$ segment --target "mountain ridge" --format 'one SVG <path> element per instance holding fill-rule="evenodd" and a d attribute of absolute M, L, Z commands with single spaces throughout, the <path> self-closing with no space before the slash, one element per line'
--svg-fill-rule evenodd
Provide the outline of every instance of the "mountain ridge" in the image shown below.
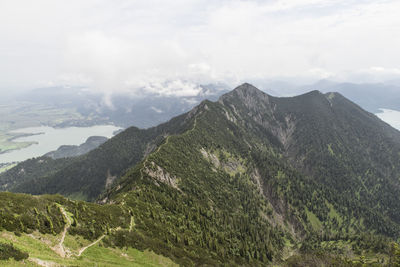
<path fill-rule="evenodd" d="M 183 265 L 239 265 L 264 266 L 268 263 L 286 260 L 293 254 L 322 252 L 329 260 L 334 254 L 338 261 L 345 260 L 335 250 L 360 258 L 363 252 L 388 253 L 389 242 L 400 237 L 400 200 L 398 195 L 400 168 L 400 133 L 339 94 L 314 91 L 296 97 L 282 98 L 270 96 L 249 84 L 244 84 L 221 97 L 217 102 L 203 101 L 191 111 L 157 127 L 144 130 L 132 128 L 121 133 L 84 157 L 96 156 L 83 165 L 79 161 L 86 158 L 74 158 L 71 166 L 86 166 L 94 170 L 99 169 L 103 176 L 91 178 L 86 185 L 96 182 L 106 183 L 107 161 L 97 162 L 103 156 L 138 149 L 133 161 L 113 165 L 123 169 L 107 188 L 97 186 L 91 197 L 101 203 L 112 204 L 132 212 L 135 223 L 134 231 L 115 230 L 103 239 L 110 246 L 150 249 Z M 8 180 L 21 171 L 21 165 L 0 176 L 0 181 Z M 124 156 L 117 154 L 119 161 L 132 156 L 128 153 Z M 132 138 L 136 140 L 135 147 L 127 144 Z M 35 180 L 50 179 L 45 172 L 43 177 Z M 33 182 L 26 180 L 25 188 Z M 55 180 L 67 177 L 66 173 Z M 70 183 L 80 183 L 69 178 Z M 38 162 L 32 162 L 33 170 Z"/>
<path fill-rule="evenodd" d="M 234 94 L 243 92 L 244 100 L 250 88 L 239 88 L 231 94 L 223 96 L 218 103 L 204 101 L 201 106 L 202 110 L 193 129 L 189 131 L 190 138 L 181 135 L 171 136 L 168 142 L 153 154 L 149 155 L 148 160 L 138 165 L 120 181 L 118 185 L 108 193 L 108 198 L 144 205 L 140 199 L 131 200 L 135 191 L 144 186 L 146 191 L 158 191 L 157 187 L 170 187 L 177 195 L 198 192 L 197 186 L 189 177 L 193 175 L 196 183 L 200 183 L 202 169 L 196 169 L 192 173 L 179 168 L 181 164 L 188 164 L 192 168 L 206 158 L 210 165 L 206 176 L 208 180 L 220 170 L 238 179 L 247 179 L 256 186 L 255 192 L 249 194 L 257 200 L 257 191 L 264 192 L 262 199 L 267 199 L 271 215 L 267 216 L 272 224 L 279 226 L 276 230 L 294 234 L 295 242 L 303 243 L 302 247 L 307 247 L 308 237 L 313 236 L 317 239 L 340 240 L 361 234 L 366 229 L 371 229 L 383 235 L 398 236 L 399 232 L 398 221 L 396 217 L 389 218 L 378 209 L 370 208 L 366 202 L 369 195 L 360 197 L 359 201 L 352 198 L 349 194 L 357 193 L 357 191 L 350 191 L 339 198 L 338 192 L 344 189 L 325 180 L 317 179 L 320 172 L 306 171 L 310 166 L 304 166 L 303 174 L 299 174 L 293 163 L 284 163 L 285 157 L 298 157 L 298 154 L 275 157 L 281 148 L 285 148 L 278 134 L 263 135 L 270 140 L 261 144 L 258 134 L 272 126 L 279 126 L 283 129 L 290 129 L 289 125 L 283 123 L 289 118 L 282 115 L 270 113 L 270 106 L 266 106 L 265 117 L 273 119 L 267 123 L 247 110 L 240 112 L 237 103 L 225 103 Z M 315 98 L 324 100 L 322 107 L 327 110 L 325 116 L 333 114 L 331 103 L 326 95 L 316 91 L 299 97 L 299 99 L 312 97 L 309 102 L 320 109 L 320 102 L 315 102 Z M 191 143 L 190 156 L 178 155 L 189 151 L 181 152 L 175 149 L 190 141 L 199 139 L 198 143 Z M 351 178 L 351 184 L 345 183 L 355 190 L 364 185 Z M 332 147 L 327 145 L 324 160 L 331 156 Z M 229 135 L 234 135 L 236 140 L 245 140 L 239 144 L 231 141 Z M 268 98 L 272 105 L 283 100 L 276 98 Z M 244 123 L 242 130 L 232 128 L 234 124 Z M 367 113 L 363 114 L 373 122 L 377 118 Z M 338 167 L 343 167 L 344 172 L 349 167 L 345 161 Z M 250 110 L 253 108 L 242 101 L 238 103 Z M 334 169 L 332 174 L 327 173 L 327 177 L 337 177 Z M 284 98 L 291 104 L 296 98 Z M 187 161 L 191 157 L 195 158 L 197 163 Z M 220 192 L 212 191 L 211 195 L 219 196 Z M 358 106 L 351 104 L 350 108 L 358 110 Z M 255 102 L 257 99 L 250 99 L 247 104 Z M 206 136 L 212 136 L 211 140 L 205 141 Z M 174 158 L 173 164 L 165 159 Z M 333 105 L 340 105 L 342 100 L 338 97 L 339 102 Z M 251 116 L 255 124 L 249 124 Z M 201 129 L 208 129 L 203 135 Z M 248 166 L 243 162 L 252 161 Z M 249 92 L 261 93 L 253 89 Z M 313 194 L 303 194 L 314 190 Z M 218 198 L 211 202 L 218 203 Z M 214 126 L 221 130 L 213 130 Z M 213 144 L 212 140 L 220 140 Z M 372 201 L 381 201 L 385 200 L 375 199 Z M 397 196 L 392 191 L 392 197 Z M 297 185 L 292 189 L 291 184 Z M 287 225 L 283 226 L 282 219 Z M 145 224 L 152 224 L 147 220 Z M 339 114 L 340 108 L 335 111 Z M 274 251 L 269 247 L 269 252 Z M 207 117 L 201 120 L 201 116 Z M 183 179 L 189 179 L 186 183 Z M 347 207 L 353 207 L 350 211 Z M 251 136 L 246 134 L 252 132 Z"/>

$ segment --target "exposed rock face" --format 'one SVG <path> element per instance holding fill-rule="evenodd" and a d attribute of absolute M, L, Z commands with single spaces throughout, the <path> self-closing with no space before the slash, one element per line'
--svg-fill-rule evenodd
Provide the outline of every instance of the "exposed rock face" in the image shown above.
<path fill-rule="evenodd" d="M 296 128 L 295 126 L 295 122 L 290 115 L 286 115 L 284 119 L 284 123 L 279 123 L 279 127 L 274 131 L 273 132 L 276 137 L 280 140 L 285 149 L 285 150 L 289 147 L 291 140 L 292 135 L 294 132 Z"/>
<path fill-rule="evenodd" d="M 178 183 L 178 178 L 174 176 L 171 175 L 167 172 L 161 167 L 157 165 L 153 162 L 150 163 L 151 167 L 147 166 L 143 169 L 149 176 L 155 179 L 155 181 L 167 184 L 173 187 L 174 188 L 179 190 Z"/>
<path fill-rule="evenodd" d="M 213 165 L 217 168 L 219 168 L 221 164 L 217 156 L 213 154 L 208 152 L 203 148 L 200 151 L 202 154 L 204 158 L 213 163 Z"/>
<path fill-rule="evenodd" d="M 117 177 L 118 176 L 114 175 L 115 176 L 111 175 L 110 170 L 109 168 L 107 172 L 107 177 L 105 187 L 106 189 L 110 188 L 112 184 L 117 178 Z"/>
<path fill-rule="evenodd" d="M 239 104 L 245 106 L 248 110 L 250 115 L 261 114 L 265 113 L 266 110 L 272 112 L 272 108 L 269 100 L 269 96 L 248 83 L 245 83 L 235 89 L 235 90 L 228 94 L 223 95 L 219 100 L 219 102 L 225 105 L 234 101 L 240 100 Z M 238 112 L 234 110 L 237 115 Z"/>
<path fill-rule="evenodd" d="M 277 108 L 277 104 L 273 102 L 276 98 L 272 97 L 249 84 L 245 83 L 230 93 L 222 96 L 219 100 L 220 103 L 227 107 L 225 114 L 228 119 L 229 120 L 235 123 L 242 122 L 240 123 L 249 125 L 247 118 L 243 118 L 243 108 L 245 111 L 245 115 L 261 126 L 266 130 L 271 132 L 281 143 L 283 147 L 288 148 L 290 144 L 292 134 L 294 133 L 296 127 L 295 122 L 296 120 L 294 114 L 286 114 L 282 119 Z"/>

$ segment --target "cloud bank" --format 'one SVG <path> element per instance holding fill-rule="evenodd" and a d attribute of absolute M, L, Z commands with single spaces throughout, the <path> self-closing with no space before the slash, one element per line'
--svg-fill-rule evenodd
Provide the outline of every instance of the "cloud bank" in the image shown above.
<path fill-rule="evenodd" d="M 149 0 L 145 1 L 125 0 L 1 0 L 0 5 L 0 90 L 20 89 L 56 85 L 84 85 L 91 89 L 108 93 L 126 91 L 140 94 L 143 90 L 168 95 L 189 95 L 198 92 L 198 84 L 204 83 L 221 82 L 234 86 L 243 81 L 251 79 L 297 77 L 304 79 L 317 79 L 326 78 L 352 82 L 377 81 L 400 78 L 400 34 L 400 1 L 394 0 L 371 1 L 367 0 L 269 0 L 262 1 L 216 0 Z"/>

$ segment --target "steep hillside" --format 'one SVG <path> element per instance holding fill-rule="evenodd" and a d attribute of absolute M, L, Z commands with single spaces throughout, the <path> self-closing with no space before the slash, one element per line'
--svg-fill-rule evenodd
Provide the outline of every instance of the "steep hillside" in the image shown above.
<path fill-rule="evenodd" d="M 7 172 L 0 174 L 0 185 L 3 190 L 26 193 L 37 194 L 52 194 L 59 193 L 73 198 L 85 200 L 93 200 L 107 187 L 111 185 L 114 180 L 118 178 L 130 167 L 142 160 L 144 156 L 154 150 L 157 146 L 167 135 L 180 133 L 185 130 L 187 122 L 190 118 L 186 114 L 177 117 L 168 122 L 152 128 L 144 130 L 133 127 L 129 128 L 103 144 L 98 148 L 89 152 L 88 154 L 73 158 L 58 159 L 54 160 L 47 157 L 41 157 L 25 161 L 19 164 Z"/>
<path fill-rule="evenodd" d="M 250 85 L 245 85 L 245 87 L 221 98 L 220 102 L 229 107 L 232 112 L 243 126 L 251 128 L 254 123 L 263 128 L 263 134 L 270 132 L 278 141 L 282 155 L 287 159 L 291 166 L 305 174 L 313 177 L 315 181 L 328 187 L 335 196 L 342 195 L 336 201 L 342 201 L 345 194 L 351 200 L 355 199 L 367 207 L 374 207 L 378 213 L 388 215 L 391 220 L 400 223 L 398 215 L 400 210 L 398 193 L 400 172 L 400 133 L 379 119 L 374 115 L 363 110 L 337 93 L 329 93 L 325 94 L 315 91 L 296 97 L 288 98 L 276 98 L 265 95 Z M 346 208 L 350 203 L 342 203 Z"/>
<path fill-rule="evenodd" d="M 40 158 L 17 166 L 0 176 L 0 180 L 12 190 L 35 193 L 59 193 L 69 196 L 83 195 L 90 199 L 98 198 L 98 203 L 109 203 L 133 214 L 134 228 L 122 227 L 109 232 L 102 240 L 103 245 L 120 248 L 131 247 L 141 250 L 151 250 L 185 266 L 197 265 L 262 266 L 272 263 L 293 266 L 301 262 L 305 265 L 349 266 L 353 263 L 388 263 L 390 250 L 388 245 L 400 237 L 400 198 L 398 194 L 400 171 L 400 133 L 337 93 L 324 94 L 314 91 L 296 97 L 278 98 L 267 95 L 249 84 L 244 84 L 222 97 L 216 102 L 204 101 L 190 112 L 159 126 L 145 130 L 130 128 L 84 156 L 73 158 L 63 167 L 63 161 Z M 115 181 L 107 187 L 107 177 L 116 175 Z M 47 167 L 39 169 L 40 163 Z"/>
<path fill-rule="evenodd" d="M 0 266 L 7 266 L 133 266 L 177 266 L 171 260 L 149 251 L 140 251 L 136 249 L 120 249 L 107 246 L 101 242 L 106 236 L 118 229 L 126 229 L 131 232 L 134 224 L 131 211 L 121 206 L 111 205 L 102 205 L 68 200 L 60 196 L 52 196 L 48 195 L 37 197 L 23 194 L 5 193 L 0 193 Z"/>
<path fill-rule="evenodd" d="M 141 247 L 149 247 L 165 255 L 173 255 L 176 261 L 187 264 L 200 262 L 206 264 L 239 264 L 262 265 L 269 261 L 285 258 L 295 251 L 338 250 L 345 254 L 366 250 L 374 253 L 385 252 L 391 238 L 398 238 L 400 231 L 397 204 L 390 205 L 389 198 L 398 202 L 399 198 L 390 187 L 396 186 L 398 179 L 398 163 L 399 133 L 383 122 L 337 94 L 322 94 L 316 91 L 293 98 L 276 98 L 268 96 L 250 85 L 244 84 L 222 98 L 216 103 L 205 101 L 197 108 L 191 129 L 182 134 L 168 137 L 158 149 L 125 175 L 113 189 L 109 190 L 102 200 L 123 203 L 133 208 L 138 230 L 130 235 L 114 234 L 113 244 L 137 246 L 136 240 L 140 235 Z M 384 161 L 377 157 L 384 150 L 388 150 Z"/>

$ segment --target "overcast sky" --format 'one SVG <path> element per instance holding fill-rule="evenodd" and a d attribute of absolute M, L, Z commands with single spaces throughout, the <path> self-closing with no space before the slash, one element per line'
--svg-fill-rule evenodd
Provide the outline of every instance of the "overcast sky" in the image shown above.
<path fill-rule="evenodd" d="M 0 0 L 0 90 L 21 89 L 58 85 L 84 85 L 96 90 L 106 91 L 131 90 L 144 86 L 149 90 L 161 90 L 172 91 L 178 94 L 189 94 L 197 83 L 224 82 L 233 86 L 249 79 L 271 78 L 282 79 L 289 77 L 316 79 L 350 80 L 356 82 L 396 79 L 400 78 L 400 0 L 267 0 L 263 1 L 215 0 L 56 0 Z M 169 88 L 162 88 L 167 80 Z"/>

